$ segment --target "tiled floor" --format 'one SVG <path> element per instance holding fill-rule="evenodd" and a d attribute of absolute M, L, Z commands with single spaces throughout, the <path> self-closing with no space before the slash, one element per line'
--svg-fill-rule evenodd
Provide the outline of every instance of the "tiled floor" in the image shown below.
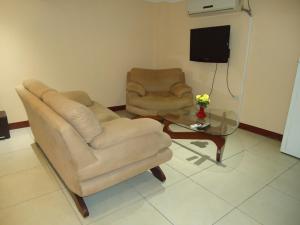
<path fill-rule="evenodd" d="M 300 225 L 300 165 L 299 160 L 279 152 L 280 143 L 276 141 L 241 130 L 228 137 L 223 158 L 223 164 L 215 164 L 215 157 L 216 147 L 210 141 L 188 140 L 175 140 L 171 147 L 174 154 L 173 159 L 162 166 L 167 178 L 165 183 L 160 182 L 147 172 L 106 190 L 85 198 L 91 214 L 89 218 L 83 219 L 77 211 L 68 193 L 34 143 L 33 137 L 29 128 L 12 130 L 12 139 L 0 141 L 0 225 L 77 225 L 81 224 L 104 225 L 215 225 Z"/>

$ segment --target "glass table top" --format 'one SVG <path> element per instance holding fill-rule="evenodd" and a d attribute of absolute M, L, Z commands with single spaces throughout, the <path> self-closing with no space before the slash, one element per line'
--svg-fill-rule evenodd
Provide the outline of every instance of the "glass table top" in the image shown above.
<path fill-rule="evenodd" d="M 199 119 L 195 114 L 199 111 L 196 107 L 191 109 L 184 112 L 179 113 L 175 114 L 176 113 L 161 114 L 160 116 L 171 124 L 175 124 L 179 126 L 187 129 L 192 132 L 202 132 L 214 135 L 222 136 L 226 136 L 231 134 L 238 128 L 239 124 L 237 113 L 233 111 L 222 109 L 210 108 L 206 108 L 205 111 L 206 115 L 207 115 L 205 119 Z M 196 128 L 195 126 L 190 126 L 196 124 L 200 125 L 203 124 L 210 124 L 207 126 L 202 128 L 200 127 Z"/>

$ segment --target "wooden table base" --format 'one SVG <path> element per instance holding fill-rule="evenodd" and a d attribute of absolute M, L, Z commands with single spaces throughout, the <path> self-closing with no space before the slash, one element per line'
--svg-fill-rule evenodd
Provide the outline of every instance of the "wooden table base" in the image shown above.
<path fill-rule="evenodd" d="M 220 136 L 209 134 L 202 132 L 174 132 L 170 130 L 169 125 L 175 123 L 169 122 L 171 121 L 164 120 L 163 125 L 164 123 L 164 132 L 168 134 L 172 139 L 201 139 L 199 140 L 207 139 L 212 141 L 216 144 L 217 148 L 216 159 L 217 162 L 221 162 L 222 155 L 223 151 L 223 148 L 225 144 L 225 138 L 222 136 Z"/>

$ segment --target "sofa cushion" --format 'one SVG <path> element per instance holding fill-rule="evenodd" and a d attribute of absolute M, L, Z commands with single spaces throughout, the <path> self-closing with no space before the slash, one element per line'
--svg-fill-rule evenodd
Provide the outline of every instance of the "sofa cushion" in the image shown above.
<path fill-rule="evenodd" d="M 29 91 L 37 97 L 41 99 L 42 99 L 43 95 L 47 92 L 51 90 L 51 91 L 55 91 L 54 89 L 50 88 L 43 83 L 37 80 L 32 79 L 28 79 L 28 80 L 23 81 L 23 86 Z"/>
<path fill-rule="evenodd" d="M 191 96 L 184 96 L 180 98 L 177 97 L 168 92 L 152 92 L 145 95 L 147 96 L 141 97 L 134 97 L 129 100 L 129 104 L 138 107 L 146 109 L 155 110 L 163 110 L 161 111 L 170 110 L 177 110 L 181 108 L 188 107 L 193 105 L 193 100 Z"/>
<path fill-rule="evenodd" d="M 131 138 L 127 140 L 117 144 L 111 146 L 100 151 L 92 151 L 98 160 L 98 161 L 90 166 L 79 171 L 79 180 L 86 180 L 104 174 L 112 172 L 113 173 L 118 169 L 122 168 L 122 170 L 132 166 L 135 163 L 143 162 L 145 160 L 158 155 L 163 152 L 169 151 L 168 148 L 171 144 L 171 139 L 166 133 L 160 132 L 155 132 L 153 133 L 139 136 L 135 138 Z M 109 179 L 114 178 L 110 174 Z M 156 162 L 156 165 L 159 165 L 159 162 Z M 152 168 L 149 167 L 145 169 Z"/>
<path fill-rule="evenodd" d="M 115 113 L 104 106 L 96 102 L 95 102 L 90 106 L 88 107 L 94 114 L 100 123 L 112 120 L 117 119 L 119 118 L 118 114 Z"/>
<path fill-rule="evenodd" d="M 99 123 L 96 118 L 92 111 L 85 106 L 77 102 L 71 100 L 67 98 L 61 94 L 56 92 L 48 92 L 43 95 L 43 100 L 46 104 L 67 121 L 71 124 L 84 139 L 86 142 L 90 142 L 91 140 L 102 132 L 102 128 L 100 127 Z"/>
<path fill-rule="evenodd" d="M 90 143 L 91 146 L 96 149 L 103 149 L 115 145 L 133 138 L 157 132 L 162 132 L 163 127 L 160 123 L 152 119 L 146 118 L 131 120 L 127 118 L 120 118 L 115 120 L 103 123 L 103 133 L 94 138 Z"/>
<path fill-rule="evenodd" d="M 63 95 L 72 100 L 82 104 L 86 106 L 90 106 L 93 105 L 93 102 L 87 93 L 83 91 L 69 91 L 67 92 L 62 92 Z"/>

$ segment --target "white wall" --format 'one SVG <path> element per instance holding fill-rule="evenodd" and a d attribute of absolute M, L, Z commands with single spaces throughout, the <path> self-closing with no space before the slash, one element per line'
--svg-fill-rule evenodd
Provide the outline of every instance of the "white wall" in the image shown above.
<path fill-rule="evenodd" d="M 27 119 L 22 105 L 16 94 L 14 88 L 27 78 L 33 77 L 41 80 L 47 84 L 59 90 L 82 89 L 87 91 L 95 99 L 107 106 L 120 105 L 125 104 L 125 87 L 126 71 L 135 66 L 152 68 L 154 63 L 154 22 L 153 18 L 155 5 L 139 0 L 100 0 L 96 1 L 76 0 L 0 0 L 0 109 L 6 110 L 10 123 Z"/>

